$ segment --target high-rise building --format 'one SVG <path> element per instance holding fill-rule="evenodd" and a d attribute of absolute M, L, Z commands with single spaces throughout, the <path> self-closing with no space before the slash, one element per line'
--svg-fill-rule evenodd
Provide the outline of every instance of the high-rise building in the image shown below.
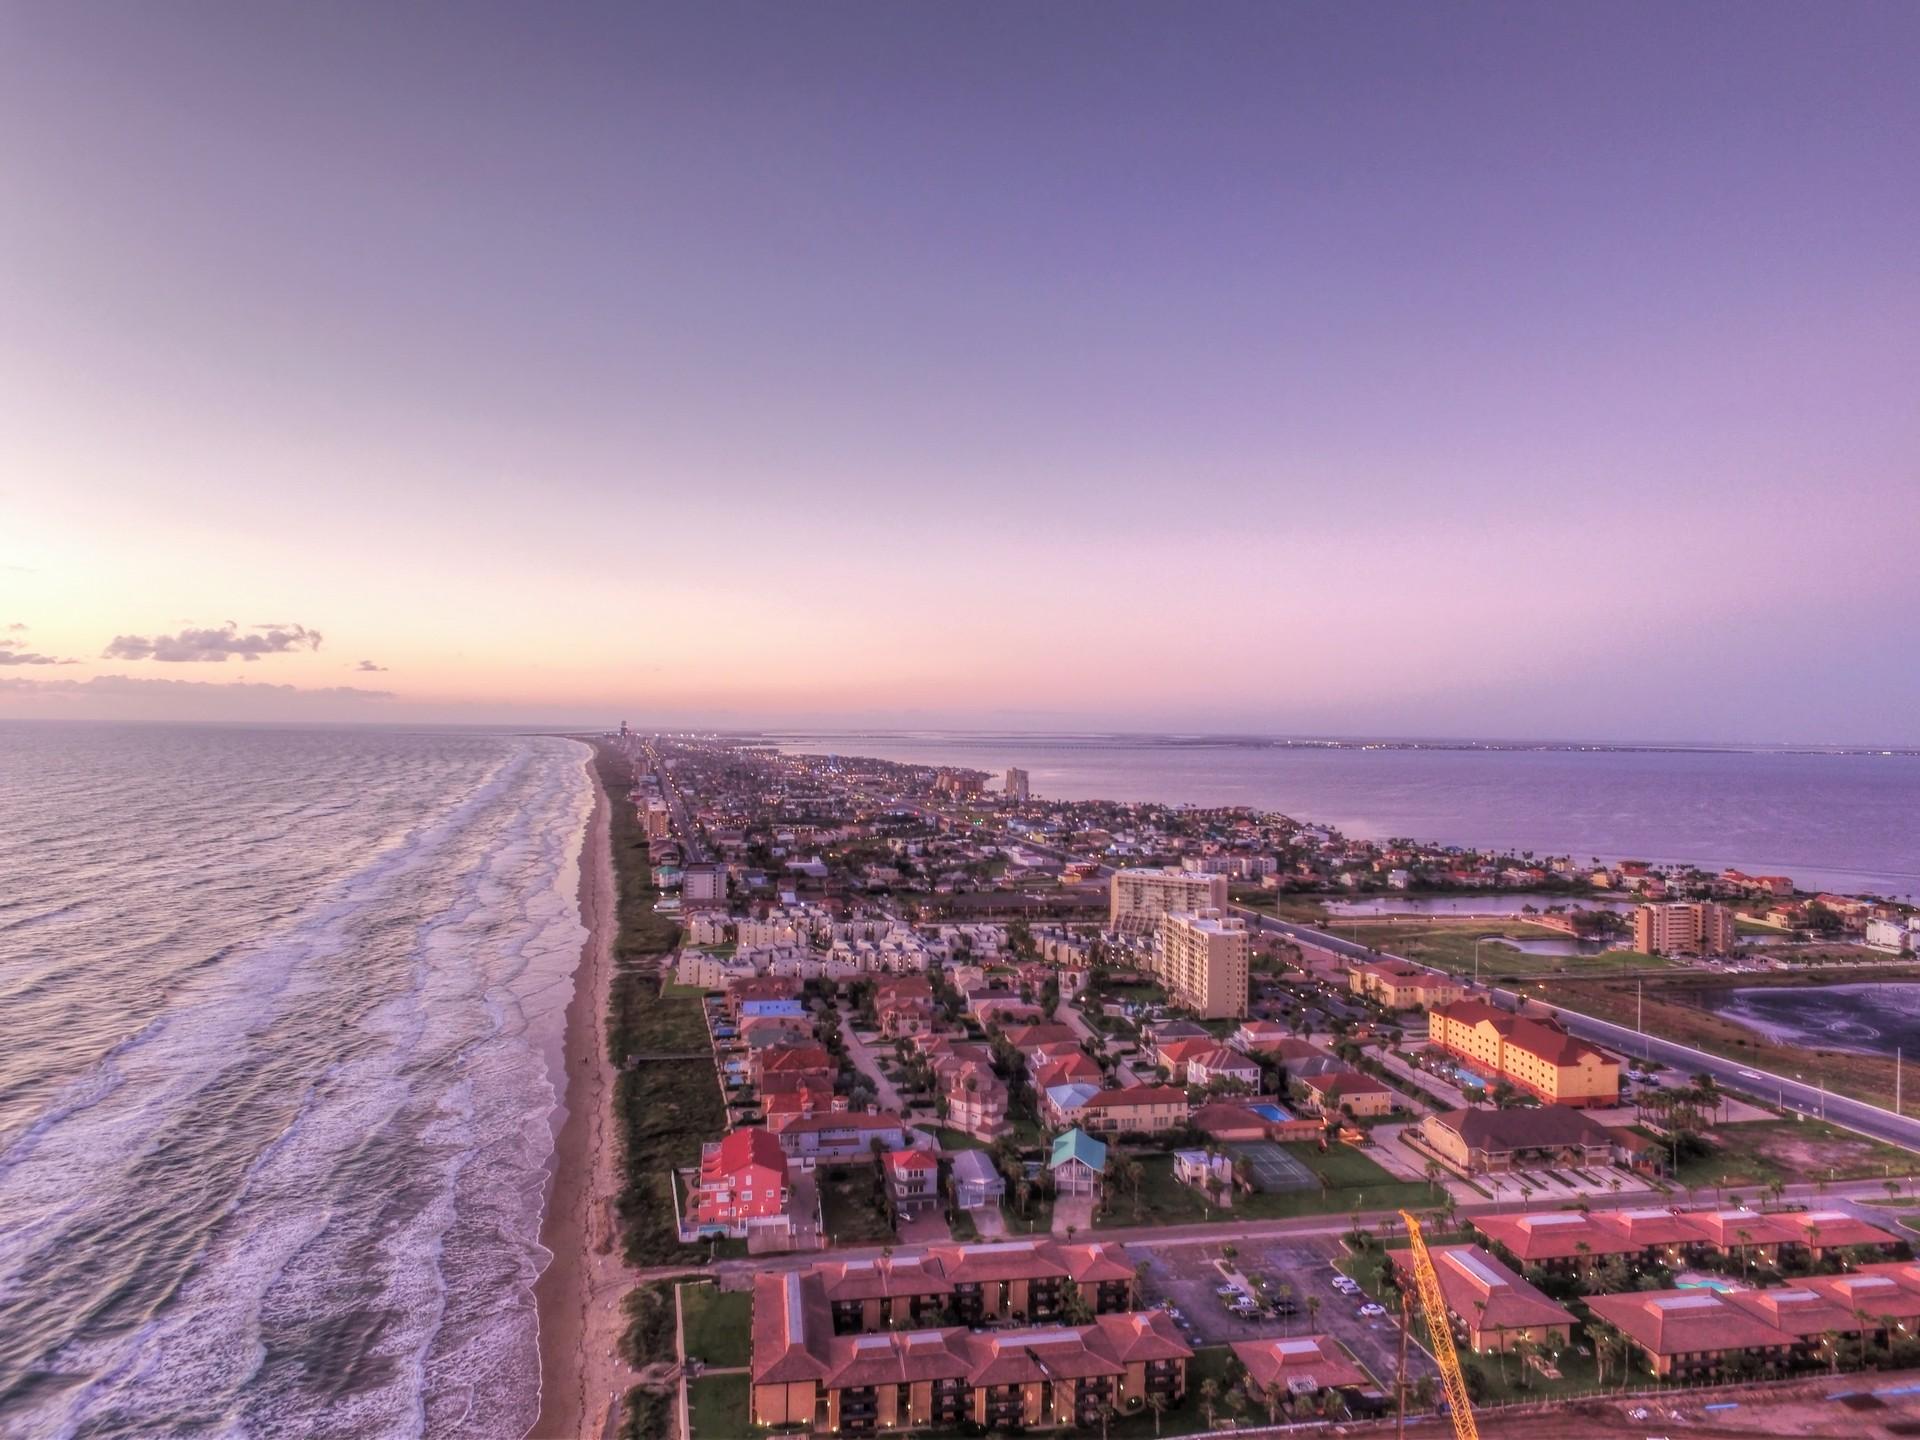
<path fill-rule="evenodd" d="M 1736 926 L 1733 912 L 1724 905 L 1707 902 L 1671 902 L 1639 905 L 1635 913 L 1635 949 L 1643 953 L 1657 955 L 1722 955 L 1731 953 L 1736 944 Z"/>
<path fill-rule="evenodd" d="M 1247 1014 L 1251 941 L 1245 921 L 1227 916 L 1218 908 L 1208 908 L 1195 911 L 1176 911 L 1161 915 L 1152 960 L 1155 975 L 1168 990 L 1171 1001 L 1206 1019 L 1243 1017 Z"/>
<path fill-rule="evenodd" d="M 1010 798 L 1023 803 L 1029 798 L 1030 790 L 1029 773 L 1021 768 L 1011 767 L 1005 772 L 1004 793 Z"/>
<path fill-rule="evenodd" d="M 1176 869 L 1137 868 L 1116 871 L 1110 882 L 1110 927 L 1137 933 L 1152 931 L 1162 915 L 1172 911 L 1225 910 L 1228 898 L 1228 880 L 1224 875 L 1195 874 Z"/>
<path fill-rule="evenodd" d="M 643 825 L 645 837 L 649 840 L 666 838 L 670 832 L 670 812 L 665 802 L 657 798 L 649 798 L 646 802 L 642 814 Z"/>

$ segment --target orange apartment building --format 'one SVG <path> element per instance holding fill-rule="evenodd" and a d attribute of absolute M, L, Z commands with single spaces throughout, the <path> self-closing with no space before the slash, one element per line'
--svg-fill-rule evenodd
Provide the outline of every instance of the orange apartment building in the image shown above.
<path fill-rule="evenodd" d="M 1133 1269 L 1118 1245 L 1062 1246 L 1046 1240 L 936 1249 L 920 1259 L 841 1262 L 756 1279 L 753 1328 L 752 1417 L 757 1426 L 804 1425 L 817 1432 L 848 1433 L 973 1425 L 989 1429 L 1095 1427 L 1105 1408 L 1135 1409 L 1153 1395 L 1172 1406 L 1184 1396 L 1191 1351 L 1165 1312 L 1129 1310 Z M 1094 1311 L 1091 1323 L 1071 1327 L 1058 1323 L 1072 1284 Z M 971 1330 L 966 1327 L 1009 1318 L 1024 1328 Z M 967 1324 L 941 1327 L 937 1320 L 949 1308 Z"/>
<path fill-rule="evenodd" d="M 1480 1001 L 1464 1000 L 1432 1010 L 1429 1019 L 1429 1041 L 1486 1077 L 1505 1080 L 1548 1104 L 1583 1106 L 1612 1106 L 1618 1100 L 1620 1064 L 1600 1050 L 1573 1038 L 1564 1028 L 1549 1020 L 1516 1016 Z"/>

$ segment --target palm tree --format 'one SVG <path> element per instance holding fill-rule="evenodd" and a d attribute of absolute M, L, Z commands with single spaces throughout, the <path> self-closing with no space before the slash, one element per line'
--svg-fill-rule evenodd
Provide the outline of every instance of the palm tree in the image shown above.
<path fill-rule="evenodd" d="M 1750 1245 L 1752 1237 L 1749 1230 L 1743 1227 L 1736 1230 L 1736 1237 L 1738 1241 L 1743 1264 L 1743 1273 L 1750 1276 L 1751 1272 L 1751 1262 Z"/>
<path fill-rule="evenodd" d="M 1146 1402 L 1154 1418 L 1154 1432 L 1156 1437 L 1160 1435 L 1161 1423 L 1161 1417 L 1168 1407 L 1168 1402 L 1164 1394 L 1156 1391 L 1149 1391 L 1146 1398 Z"/>
<path fill-rule="evenodd" d="M 1309 1294 L 1306 1298 L 1306 1306 L 1309 1316 L 1310 1331 L 1317 1333 L 1317 1316 L 1321 1307 L 1321 1298 L 1314 1294 Z"/>
<path fill-rule="evenodd" d="M 1784 1197 L 1785 1183 L 1782 1179 L 1776 1177 L 1768 1182 L 1767 1189 L 1776 1208 L 1780 1205 Z"/>
<path fill-rule="evenodd" d="M 1220 1391 L 1219 1382 L 1211 1377 L 1203 1380 L 1199 1389 L 1201 1412 L 1209 1429 L 1213 1427 Z"/>

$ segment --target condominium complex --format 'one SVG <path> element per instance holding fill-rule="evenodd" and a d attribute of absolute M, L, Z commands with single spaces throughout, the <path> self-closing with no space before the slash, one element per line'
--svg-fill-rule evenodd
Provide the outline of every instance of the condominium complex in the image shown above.
<path fill-rule="evenodd" d="M 1112 877 L 1110 889 L 1110 924 L 1113 929 L 1142 933 L 1152 931 L 1168 912 L 1224 911 L 1228 900 L 1228 881 L 1224 875 L 1196 874 L 1177 869 L 1140 868 L 1117 871 Z"/>
<path fill-rule="evenodd" d="M 1431 1009 L 1456 1002 L 1466 996 L 1465 986 L 1451 976 L 1403 961 L 1388 960 L 1356 965 L 1349 972 L 1350 992 L 1368 997 L 1392 1010 Z"/>
<path fill-rule="evenodd" d="M 1638 906 L 1635 914 L 1635 949 L 1643 953 L 1659 955 L 1721 955 L 1731 953 L 1736 943 L 1736 930 L 1733 912 L 1726 906 L 1715 903 L 1673 902 Z"/>
<path fill-rule="evenodd" d="M 1022 768 L 1010 767 L 1005 773 L 1004 792 L 1009 798 L 1023 802 L 1030 797 L 1030 774 Z"/>
<path fill-rule="evenodd" d="M 1434 1009 L 1429 1015 L 1430 1041 L 1489 1078 L 1502 1079 L 1552 1105 L 1613 1105 L 1618 1097 L 1620 1063 L 1601 1051 L 1570 1036 L 1566 1030 L 1551 1020 L 1520 1017 L 1476 1000 L 1465 1000 Z"/>
<path fill-rule="evenodd" d="M 1155 975 L 1165 985 L 1174 1004 L 1188 1008 L 1201 1018 L 1235 1018 L 1247 1015 L 1251 942 L 1245 921 L 1227 917 L 1220 908 L 1167 912 L 1160 917 L 1152 962 Z"/>

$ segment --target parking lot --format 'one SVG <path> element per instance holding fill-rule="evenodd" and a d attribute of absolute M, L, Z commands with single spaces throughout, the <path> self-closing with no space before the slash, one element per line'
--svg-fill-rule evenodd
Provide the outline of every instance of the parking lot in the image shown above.
<path fill-rule="evenodd" d="M 1130 1247 L 1145 1260 L 1144 1291 L 1148 1304 L 1167 1299 L 1181 1313 L 1184 1331 L 1196 1345 L 1308 1334 L 1315 1330 L 1338 1339 L 1385 1389 L 1390 1389 L 1398 1364 L 1399 1332 L 1397 1316 L 1365 1317 L 1358 1312 L 1367 1297 L 1343 1295 L 1332 1283 L 1337 1273 L 1332 1263 L 1344 1253 L 1335 1237 L 1310 1237 L 1239 1241 L 1233 1264 L 1251 1280 L 1265 1278 L 1269 1285 L 1259 1293 L 1274 1296 L 1282 1285 L 1289 1286 L 1298 1311 L 1291 1318 L 1266 1315 L 1246 1319 L 1230 1313 L 1228 1299 L 1215 1293 L 1224 1280 L 1212 1262 L 1221 1256 L 1219 1245 L 1191 1246 L 1158 1250 L 1141 1245 Z M 1408 1367 L 1411 1378 L 1438 1373 L 1423 1347 L 1418 1343 L 1408 1346 Z M 1317 1315 L 1310 1315 L 1308 1296 L 1318 1299 Z"/>

